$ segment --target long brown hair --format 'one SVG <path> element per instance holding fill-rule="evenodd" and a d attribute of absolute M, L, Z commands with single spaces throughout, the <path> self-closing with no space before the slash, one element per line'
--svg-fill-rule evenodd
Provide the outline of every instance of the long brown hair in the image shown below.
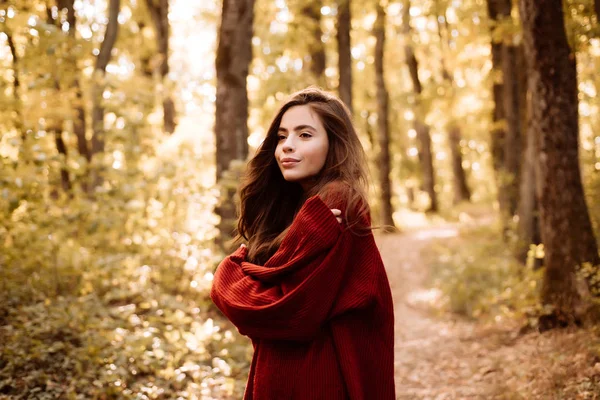
<path fill-rule="evenodd" d="M 254 156 L 249 162 L 240 190 L 240 204 L 237 234 L 234 242 L 240 242 L 244 237 L 248 242 L 248 261 L 263 264 L 275 253 L 292 222 L 294 217 L 306 199 L 316 194 L 326 198 L 332 183 L 340 194 L 339 188 L 346 188 L 340 192 L 346 197 L 346 212 L 344 216 L 349 228 L 354 227 L 359 231 L 371 230 L 367 195 L 368 187 L 366 155 L 353 125 L 349 110 L 336 96 L 314 87 L 309 87 L 294 94 L 283 104 L 275 116 L 262 143 Z M 307 104 L 319 117 L 328 136 L 329 148 L 324 166 L 320 173 L 314 177 L 314 183 L 309 190 L 304 191 L 299 183 L 286 181 L 281 173 L 274 154 L 278 141 L 278 131 L 283 115 L 289 108 Z"/>

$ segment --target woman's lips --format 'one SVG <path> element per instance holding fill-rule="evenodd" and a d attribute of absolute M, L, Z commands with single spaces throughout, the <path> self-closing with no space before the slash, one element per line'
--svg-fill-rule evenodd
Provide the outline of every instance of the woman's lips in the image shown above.
<path fill-rule="evenodd" d="M 300 162 L 298 161 L 282 161 L 282 163 L 281 163 L 283 167 L 292 167 L 298 163 Z"/>

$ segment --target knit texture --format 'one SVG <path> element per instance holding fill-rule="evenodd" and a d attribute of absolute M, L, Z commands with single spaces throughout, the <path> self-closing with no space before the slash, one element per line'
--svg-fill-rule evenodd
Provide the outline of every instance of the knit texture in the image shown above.
<path fill-rule="evenodd" d="M 328 201 L 314 195 L 306 201 L 296 216 L 278 251 L 262 267 L 246 261 L 247 248 L 241 247 L 223 260 L 216 271 L 211 292 L 211 299 L 238 329 L 240 333 L 250 337 L 255 348 L 245 393 L 244 400 L 342 400 L 395 400 L 394 375 L 394 322 L 392 297 L 386 273 L 372 234 L 358 236 L 337 221 L 329 208 L 340 208 L 344 216 L 344 204 Z"/>

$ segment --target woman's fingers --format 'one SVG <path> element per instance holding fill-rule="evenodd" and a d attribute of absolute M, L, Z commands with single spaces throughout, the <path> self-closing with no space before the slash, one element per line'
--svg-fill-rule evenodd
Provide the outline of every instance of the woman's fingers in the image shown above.
<path fill-rule="evenodd" d="M 341 214 L 341 210 L 337 209 L 331 209 L 332 212 L 339 224 L 340 223 L 342 222 Z"/>

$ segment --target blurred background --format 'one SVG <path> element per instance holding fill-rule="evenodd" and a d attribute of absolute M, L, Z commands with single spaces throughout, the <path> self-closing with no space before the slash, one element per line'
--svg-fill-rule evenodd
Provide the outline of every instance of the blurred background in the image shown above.
<path fill-rule="evenodd" d="M 566 0 L 543 22 L 558 34 L 545 43 L 533 16 L 527 21 L 510 0 L 200 0 L 0 0 L 0 398 L 238 399 L 243 394 L 252 348 L 212 305 L 208 295 L 214 270 L 226 254 L 235 221 L 236 190 L 247 159 L 261 142 L 280 103 L 292 92 L 313 84 L 336 93 L 350 108 L 370 163 L 373 222 L 396 226 L 395 241 L 404 233 L 452 226 L 461 241 L 433 240 L 420 262 L 432 270 L 424 285 L 436 310 L 472 320 L 514 325 L 525 331 L 577 322 L 581 296 L 575 289 L 553 286 L 544 269 L 543 230 L 554 232 L 555 253 L 565 254 L 554 281 L 583 275 L 593 295 L 592 274 L 597 272 L 600 213 L 600 0 Z M 565 120 L 575 118 L 575 130 L 541 124 L 543 116 L 562 109 L 545 105 L 558 95 L 535 88 L 549 66 L 557 69 L 550 82 L 568 74 L 569 66 L 576 67 L 575 95 L 563 102 Z M 562 181 L 540 176 L 535 167 L 548 161 L 543 143 L 557 143 L 569 172 Z M 600 358 L 594 324 L 581 347 L 593 367 Z M 567 209 L 563 216 L 583 216 L 579 225 L 567 226 L 541 216 Z M 540 201 L 535 188 L 551 185 L 546 199 L 563 196 L 567 202 Z M 545 4 L 523 0 L 531 15 L 542 15 Z M 597 393 L 598 375 L 588 375 L 587 393 Z M 577 316 L 571 320 L 551 307 L 559 303 Z M 565 305 L 556 298 L 576 298 Z"/>

